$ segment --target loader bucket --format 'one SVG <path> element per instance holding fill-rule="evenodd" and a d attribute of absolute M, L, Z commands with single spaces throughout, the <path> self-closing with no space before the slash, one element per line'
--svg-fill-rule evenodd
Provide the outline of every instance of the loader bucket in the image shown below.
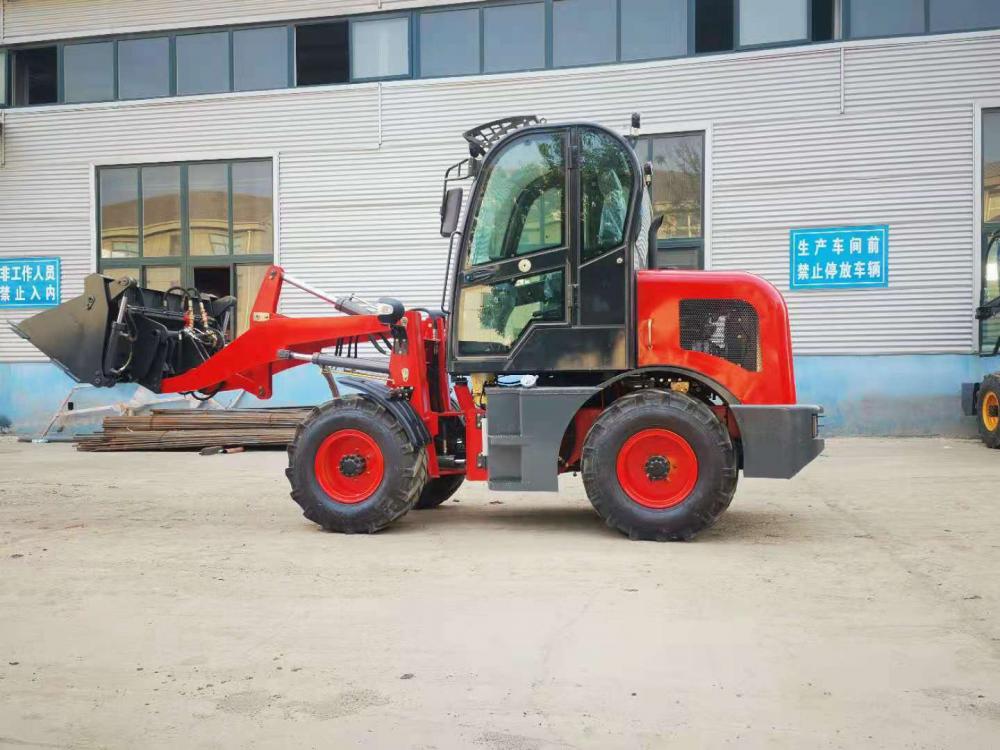
<path fill-rule="evenodd" d="M 167 293 L 138 287 L 132 278 L 115 279 L 99 274 L 91 274 L 84 279 L 84 294 L 12 325 L 13 330 L 40 350 L 75 380 L 103 388 L 132 381 L 158 393 L 164 377 L 177 375 L 202 363 L 225 345 L 225 333 L 235 301 L 232 297 L 217 299 L 203 295 L 190 295 L 185 291 Z"/>

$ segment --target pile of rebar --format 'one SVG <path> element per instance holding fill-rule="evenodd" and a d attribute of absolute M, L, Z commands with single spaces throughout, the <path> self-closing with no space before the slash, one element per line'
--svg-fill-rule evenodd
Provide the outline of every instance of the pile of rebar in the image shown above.
<path fill-rule="evenodd" d="M 106 417 L 103 422 L 103 431 L 77 437 L 77 449 L 83 451 L 143 451 L 272 446 L 284 446 L 292 441 L 296 428 L 312 411 L 308 408 L 289 408 L 285 409 L 195 410 L 153 410 L 150 414 Z"/>

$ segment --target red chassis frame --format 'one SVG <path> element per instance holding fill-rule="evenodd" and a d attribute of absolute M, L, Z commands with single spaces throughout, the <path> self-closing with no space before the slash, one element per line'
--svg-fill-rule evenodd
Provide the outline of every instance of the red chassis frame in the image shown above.
<path fill-rule="evenodd" d="M 242 389 L 263 399 L 271 398 L 274 374 L 307 362 L 280 356 L 281 350 L 310 356 L 343 340 L 382 334 L 393 340 L 387 384 L 391 389 L 404 389 L 410 404 L 433 438 L 427 445 L 429 476 L 464 473 L 469 480 L 486 481 L 489 473 L 476 460 L 483 448 L 481 421 L 486 411 L 476 406 L 467 384 L 459 380 L 454 389 L 460 410 L 434 411 L 431 390 L 436 389 L 436 403 L 451 404 L 446 366 L 447 324 L 442 316 L 430 316 L 417 310 L 408 311 L 393 325 L 381 321 L 377 315 L 349 315 L 313 318 L 290 318 L 276 312 L 285 276 L 282 268 L 273 265 L 267 272 L 251 311 L 249 329 L 198 367 L 163 381 L 161 392 L 217 391 Z M 746 273 L 663 271 L 640 271 L 637 278 L 638 367 L 642 369 L 675 369 L 715 383 L 742 404 L 796 404 L 796 399 L 787 308 L 779 292 L 766 281 Z M 680 348 L 680 300 L 741 300 L 750 304 L 758 314 L 760 363 L 755 373 L 710 354 Z M 440 468 L 434 439 L 439 435 L 441 417 L 463 417 L 465 421 L 466 468 Z M 574 417 L 578 434 L 585 435 L 602 409 L 586 406 Z M 717 407 L 732 432 L 739 434 L 725 407 Z M 564 467 L 571 466 L 579 455 L 579 444 Z M 437 382 L 429 382 L 431 370 L 438 373 Z"/>
<path fill-rule="evenodd" d="M 433 438 L 438 436 L 442 417 L 461 416 L 465 419 L 468 455 L 475 457 L 482 451 L 481 419 L 485 411 L 476 407 L 467 387 L 458 385 L 455 390 L 462 411 L 434 411 L 431 402 L 431 388 L 437 389 L 437 403 L 450 404 L 445 355 L 446 325 L 443 317 L 432 317 L 415 310 L 408 311 L 393 326 L 380 321 L 377 315 L 349 315 L 312 318 L 292 318 L 279 314 L 277 309 L 285 276 L 282 267 L 272 266 L 266 273 L 251 311 L 249 329 L 200 365 L 180 375 L 162 380 L 162 393 L 199 391 L 212 392 L 242 389 L 262 399 L 272 397 L 274 374 L 308 362 L 280 357 L 280 351 L 311 355 L 336 344 L 338 340 L 373 335 L 388 335 L 394 343 L 389 362 L 388 387 L 407 389 L 410 404 Z M 464 472 L 469 480 L 485 480 L 488 472 L 473 461 L 466 468 L 440 468 L 434 439 L 427 446 L 429 473 L 431 477 Z M 436 359 L 437 383 L 429 383 L 429 360 Z"/>

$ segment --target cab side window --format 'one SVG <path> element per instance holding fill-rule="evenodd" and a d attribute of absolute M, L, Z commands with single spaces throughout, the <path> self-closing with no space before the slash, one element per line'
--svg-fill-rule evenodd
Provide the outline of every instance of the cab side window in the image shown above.
<path fill-rule="evenodd" d="M 625 240 L 629 203 L 634 177 L 630 160 L 624 146 L 616 139 L 607 133 L 591 130 L 581 132 L 581 260 L 585 262 L 615 248 L 621 247 Z"/>
<path fill-rule="evenodd" d="M 563 138 L 560 134 L 541 133 L 526 136 L 507 147 L 503 154 L 487 167 L 484 188 L 472 231 L 466 267 L 486 264 L 563 246 L 565 235 L 565 166 Z"/>

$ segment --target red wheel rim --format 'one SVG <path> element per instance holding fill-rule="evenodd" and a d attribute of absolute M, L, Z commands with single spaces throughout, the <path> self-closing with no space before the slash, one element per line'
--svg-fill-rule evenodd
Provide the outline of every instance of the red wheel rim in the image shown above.
<path fill-rule="evenodd" d="M 627 495 L 635 502 L 648 508 L 659 509 L 671 508 L 683 502 L 694 488 L 698 478 L 698 464 L 696 455 L 687 441 L 672 431 L 654 428 L 642 430 L 631 436 L 622 446 L 619 452 L 616 466 L 619 483 Z"/>
<path fill-rule="evenodd" d="M 336 502 L 348 504 L 360 503 L 370 497 L 381 484 L 384 473 L 384 462 L 381 450 L 373 438 L 360 430 L 344 429 L 332 433 L 322 443 L 315 455 L 315 475 L 322 489 Z"/>

